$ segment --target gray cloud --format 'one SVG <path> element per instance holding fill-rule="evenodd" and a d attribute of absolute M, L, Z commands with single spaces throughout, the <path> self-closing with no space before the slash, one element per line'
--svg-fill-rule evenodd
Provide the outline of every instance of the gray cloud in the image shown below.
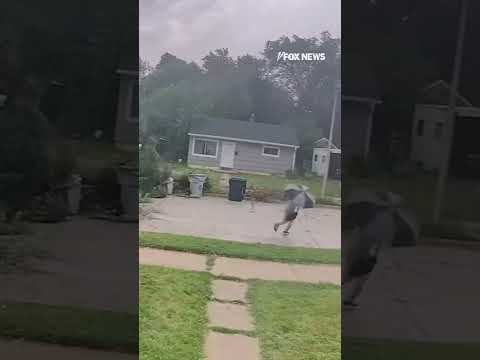
<path fill-rule="evenodd" d="M 154 65 L 163 53 L 169 52 L 186 60 L 198 61 L 211 50 L 227 46 L 234 57 L 247 53 L 258 54 L 263 50 L 266 41 L 275 39 L 283 35 L 290 36 L 294 34 L 305 37 L 319 36 L 322 31 L 328 30 L 335 36 L 340 36 L 341 22 L 341 0 L 140 0 L 140 55 Z"/>

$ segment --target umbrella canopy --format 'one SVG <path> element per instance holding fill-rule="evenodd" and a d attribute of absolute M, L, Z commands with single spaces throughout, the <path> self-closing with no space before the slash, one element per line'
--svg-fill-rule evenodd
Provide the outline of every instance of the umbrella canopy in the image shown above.
<path fill-rule="evenodd" d="M 292 200 L 297 196 L 302 193 L 308 190 L 308 187 L 302 185 L 296 184 L 288 184 L 285 188 L 284 190 L 287 200 Z"/>
<path fill-rule="evenodd" d="M 294 202 L 297 207 L 302 208 L 311 208 L 315 207 L 315 197 L 311 193 L 307 192 L 308 188 L 307 186 L 294 184 L 288 184 L 285 189 L 286 198 Z"/>
<path fill-rule="evenodd" d="M 406 207 L 402 198 L 396 194 L 389 192 L 378 192 L 367 190 L 358 190 L 346 201 L 342 222 L 343 228 L 356 228 L 361 230 L 368 239 L 373 239 L 388 246 L 395 247 L 413 246 L 417 243 L 419 236 L 419 229 L 415 215 Z"/>

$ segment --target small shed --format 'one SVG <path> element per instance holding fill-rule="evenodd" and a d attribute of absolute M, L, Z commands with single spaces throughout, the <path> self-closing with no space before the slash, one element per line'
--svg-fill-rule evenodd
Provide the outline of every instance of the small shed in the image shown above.
<path fill-rule="evenodd" d="M 318 139 L 314 144 L 312 160 L 312 172 L 319 176 L 324 176 L 328 170 L 328 176 L 334 178 L 340 178 L 341 174 L 341 151 L 336 145 L 332 143 L 330 150 L 328 145 L 329 141 L 327 138 Z"/>
<path fill-rule="evenodd" d="M 234 120 L 221 118 L 204 117 L 195 121 L 192 125 L 189 135 L 188 164 L 194 166 L 217 168 L 257 173 L 276 174 L 283 174 L 294 169 L 297 150 L 300 146 L 295 130 L 289 126 L 257 122 L 253 120 L 247 121 Z"/>
<path fill-rule="evenodd" d="M 441 164 L 444 144 L 444 128 L 448 115 L 448 103 L 450 87 L 445 81 L 439 80 L 422 89 L 418 102 L 415 106 L 414 117 L 412 132 L 411 160 L 417 162 L 422 169 L 429 171 L 438 170 Z M 477 137 L 480 130 L 480 108 L 475 107 L 465 98 L 457 93 L 454 135 L 451 152 L 451 171 L 453 176 L 468 177 L 480 177 L 480 148 Z"/>

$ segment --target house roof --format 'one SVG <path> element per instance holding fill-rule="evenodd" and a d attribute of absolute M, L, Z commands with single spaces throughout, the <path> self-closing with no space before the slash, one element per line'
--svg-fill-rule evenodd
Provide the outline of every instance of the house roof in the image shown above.
<path fill-rule="evenodd" d="M 295 130 L 287 126 L 257 122 L 233 120 L 221 118 L 204 117 L 196 120 L 192 125 L 189 135 L 199 135 L 220 138 L 225 138 L 233 140 L 244 140 L 250 142 L 275 144 L 280 145 L 299 146 L 299 142 Z"/>
<path fill-rule="evenodd" d="M 434 82 L 421 89 L 418 99 L 419 103 L 427 104 L 442 105 L 448 105 L 449 101 L 450 91 L 451 87 L 446 81 L 442 80 L 438 80 Z M 462 96 L 457 92 L 457 106 L 472 107 L 472 103 Z"/>
<path fill-rule="evenodd" d="M 324 148 L 328 147 L 329 140 L 326 138 L 324 137 L 320 139 L 315 141 L 314 144 L 316 147 L 320 148 Z M 339 149 L 332 141 L 331 147 L 333 148 L 331 149 Z"/>

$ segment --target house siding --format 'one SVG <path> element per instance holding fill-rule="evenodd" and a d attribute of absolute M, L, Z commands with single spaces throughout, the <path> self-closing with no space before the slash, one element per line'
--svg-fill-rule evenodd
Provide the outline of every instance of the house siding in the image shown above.
<path fill-rule="evenodd" d="M 279 157 L 271 157 L 262 155 L 264 144 L 241 142 L 235 141 L 236 145 L 234 163 L 234 170 L 254 172 L 278 174 L 283 174 L 287 171 L 292 169 L 292 164 L 294 159 L 295 149 L 290 147 L 276 146 L 280 148 L 280 153 Z M 197 156 L 193 155 L 193 146 L 194 138 L 203 139 L 200 137 L 190 137 L 188 156 L 188 165 L 211 167 L 220 167 L 222 144 L 222 140 L 219 140 L 218 147 L 217 157 L 213 158 Z"/>
<path fill-rule="evenodd" d="M 138 147 L 139 127 L 139 122 L 130 121 L 131 91 L 132 86 L 136 83 L 134 77 L 128 77 L 122 76 L 120 79 L 118 103 L 117 116 L 115 132 L 115 143 L 119 146 L 133 146 Z"/>

